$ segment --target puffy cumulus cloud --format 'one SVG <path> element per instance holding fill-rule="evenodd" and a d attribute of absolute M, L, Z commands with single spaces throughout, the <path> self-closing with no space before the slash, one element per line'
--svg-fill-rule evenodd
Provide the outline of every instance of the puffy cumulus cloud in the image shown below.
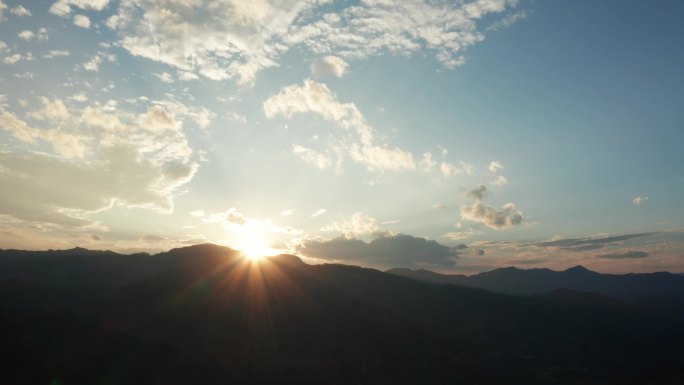
<path fill-rule="evenodd" d="M 331 232 L 341 232 L 347 237 L 353 237 L 377 232 L 381 230 L 375 219 L 360 212 L 356 212 L 351 216 L 350 220 L 344 221 L 337 221 L 322 227 L 320 231 Z"/>
<path fill-rule="evenodd" d="M 412 154 L 401 149 L 376 144 L 374 129 L 367 124 L 363 115 L 354 103 L 342 103 L 338 101 L 335 94 L 324 84 L 308 79 L 301 84 L 284 87 L 280 92 L 269 97 L 263 104 L 263 109 L 267 117 L 272 118 L 279 115 L 289 118 L 298 113 L 314 113 L 326 120 L 334 122 L 343 128 L 356 134 L 355 138 L 348 137 L 341 140 L 337 147 L 345 147 L 347 151 L 330 147 L 325 154 L 302 146 L 296 145 L 293 152 L 308 162 L 314 164 L 321 169 L 325 168 L 333 162 L 329 159 L 333 156 L 341 157 L 346 151 L 350 159 L 365 166 L 370 171 L 399 171 L 416 169 Z"/>
<path fill-rule="evenodd" d="M 642 251 L 628 251 L 620 253 L 613 253 L 597 255 L 596 254 L 595 258 L 606 259 L 640 259 L 649 257 L 649 253 Z"/>
<path fill-rule="evenodd" d="M 480 223 L 490 228 L 498 230 L 509 228 L 524 223 L 524 218 L 522 214 L 513 203 L 507 203 L 499 210 L 493 207 L 487 206 L 481 202 L 477 202 L 472 205 L 462 205 L 460 210 L 462 219 Z"/>
<path fill-rule="evenodd" d="M 636 205 L 639 205 L 646 202 L 649 198 L 648 197 L 644 197 L 638 196 L 634 198 L 632 202 Z"/>
<path fill-rule="evenodd" d="M 463 161 L 459 161 L 459 166 L 448 162 L 442 162 L 440 165 L 440 170 L 443 175 L 447 177 L 463 174 L 463 173 L 468 174 L 472 174 L 473 170 L 473 166 Z"/>
<path fill-rule="evenodd" d="M 109 0 L 59 0 L 50 5 L 49 12 L 61 17 L 67 17 L 72 11 L 72 7 L 74 7 L 86 10 L 89 9 L 98 11 L 102 11 L 109 4 Z"/>
<path fill-rule="evenodd" d="M 173 207 L 173 199 L 179 187 L 191 180 L 198 167 L 182 128 L 183 122 L 194 119 L 190 112 L 196 110 L 186 106 L 187 114 L 180 113 L 176 101 L 163 101 L 150 104 L 143 113 L 118 109 L 113 101 L 104 105 L 97 103 L 80 108 L 70 108 L 60 99 L 41 98 L 42 107 L 26 114 L 28 121 L 0 106 L 0 129 L 22 143 L 23 152 L 3 151 L 0 155 L 0 192 L 4 198 L 0 204 L 0 214 L 8 215 L 18 220 L 68 227 L 82 227 L 96 225 L 87 217 L 92 213 L 117 206 L 150 208 L 162 212 L 170 212 Z"/>
<path fill-rule="evenodd" d="M 87 16 L 79 14 L 74 16 L 73 21 L 74 25 L 86 29 L 90 28 L 91 24 L 90 20 Z"/>
<path fill-rule="evenodd" d="M 330 261 L 366 265 L 385 268 L 396 267 L 421 268 L 430 267 L 446 267 L 453 266 L 460 253 L 461 247 L 450 247 L 428 239 L 405 234 L 376 233 L 373 238 L 368 242 L 355 238 L 349 238 L 344 236 L 328 239 L 303 239 L 292 248 L 294 252 L 305 256 Z"/>
<path fill-rule="evenodd" d="M 346 72 L 348 67 L 348 63 L 342 59 L 336 56 L 328 56 L 317 60 L 312 64 L 310 68 L 311 72 L 311 77 L 315 79 L 321 79 L 331 75 L 338 77 L 342 77 Z"/>
<path fill-rule="evenodd" d="M 30 11 L 22 5 L 19 5 L 14 7 L 10 10 L 11 14 L 21 17 L 31 16 L 32 15 Z"/>
<path fill-rule="evenodd" d="M 505 185 L 509 183 L 508 180 L 504 176 L 500 175 L 498 177 L 490 181 L 490 184 L 496 186 L 501 186 Z"/>
<path fill-rule="evenodd" d="M 17 34 L 18 37 L 23 40 L 28 41 L 32 40 L 35 36 L 35 34 L 33 31 L 27 30 L 23 30 Z"/>
<path fill-rule="evenodd" d="M 446 1 L 414 0 L 395 2 L 380 0 L 369 0 L 340 5 L 338 12 L 330 13 L 329 0 L 266 0 L 247 2 L 240 0 L 199 1 L 121 0 L 117 13 L 108 18 L 107 25 L 119 33 L 121 46 L 133 54 L 170 65 L 181 71 L 192 72 L 214 80 L 235 79 L 242 83 L 251 83 L 261 69 L 277 66 L 282 55 L 295 46 L 316 55 L 328 55 L 332 53 L 343 60 L 355 60 L 387 54 L 408 56 L 421 51 L 429 51 L 445 68 L 453 68 L 463 62 L 462 50 L 483 40 L 484 36 L 480 24 L 487 15 L 505 14 L 516 6 L 517 0 L 480 0 L 454 3 Z M 109 1 L 61 0 L 53 4 L 50 11 L 61 16 L 70 15 L 72 6 L 102 9 Z M 339 73 L 339 66 L 335 66 L 334 73 Z"/>
<path fill-rule="evenodd" d="M 502 169 L 504 169 L 503 168 L 502 164 L 498 161 L 491 161 L 488 167 L 488 169 L 491 173 L 495 173 Z"/>
<path fill-rule="evenodd" d="M 487 189 L 485 185 L 481 184 L 471 190 L 465 191 L 465 196 L 469 199 L 477 201 L 471 205 L 465 204 L 460 207 L 461 218 L 467 220 L 482 224 L 492 229 L 500 230 L 510 228 L 522 224 L 525 220 L 521 211 L 519 211 L 514 203 L 507 203 L 500 209 L 485 205 L 483 201 L 487 195 Z"/>
<path fill-rule="evenodd" d="M 645 232 L 643 233 L 636 233 L 616 235 L 606 235 L 578 238 L 560 238 L 547 241 L 525 244 L 521 246 L 535 246 L 545 248 L 551 251 L 572 251 L 576 252 L 599 249 L 609 246 L 621 245 L 633 239 L 648 237 L 661 234 L 657 232 Z"/>

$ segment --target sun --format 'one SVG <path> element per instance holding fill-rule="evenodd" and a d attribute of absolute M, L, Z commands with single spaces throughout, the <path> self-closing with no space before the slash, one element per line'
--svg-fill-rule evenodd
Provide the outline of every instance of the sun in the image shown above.
<path fill-rule="evenodd" d="M 264 259 L 265 257 L 273 255 L 278 252 L 269 245 L 268 241 L 263 236 L 256 234 L 250 234 L 242 238 L 238 243 L 236 247 L 246 258 L 253 262 L 258 262 Z"/>

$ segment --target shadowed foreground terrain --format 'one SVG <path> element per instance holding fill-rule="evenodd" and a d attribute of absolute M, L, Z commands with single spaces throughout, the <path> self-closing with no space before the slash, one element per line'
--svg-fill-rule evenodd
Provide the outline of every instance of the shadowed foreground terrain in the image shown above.
<path fill-rule="evenodd" d="M 198 245 L 155 255 L 128 255 L 80 249 L 42 252 L 0 251 L 0 368 L 4 384 L 265 384 L 271 383 L 332 384 L 678 384 L 684 382 L 684 317 L 670 306 L 647 306 L 574 290 L 557 290 L 532 296 L 512 296 L 449 284 L 434 284 L 369 269 L 340 265 L 306 265 L 296 256 L 282 255 L 254 263 L 229 248 L 212 245 Z"/>

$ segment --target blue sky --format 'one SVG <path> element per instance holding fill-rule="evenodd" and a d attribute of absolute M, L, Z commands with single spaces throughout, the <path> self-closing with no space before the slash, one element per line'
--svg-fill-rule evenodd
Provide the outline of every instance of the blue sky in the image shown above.
<path fill-rule="evenodd" d="M 406 267 L 469 273 L 505 266 L 565 268 L 579 264 L 604 272 L 684 270 L 684 126 L 683 27 L 677 18 L 684 10 L 682 2 L 592 1 L 346 1 L 56 0 L 25 2 L 0 1 L 0 247 L 38 249 L 80 246 L 124 251 L 155 251 L 198 242 L 219 242 L 251 254 L 293 252 L 313 263 L 342 262 L 379 268 Z"/>

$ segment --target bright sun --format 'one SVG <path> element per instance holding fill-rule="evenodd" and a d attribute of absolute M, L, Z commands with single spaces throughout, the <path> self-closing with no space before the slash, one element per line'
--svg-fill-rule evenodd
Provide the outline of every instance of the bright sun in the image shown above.
<path fill-rule="evenodd" d="M 268 256 L 275 254 L 277 251 L 270 247 L 264 237 L 254 234 L 245 237 L 235 246 L 243 255 L 251 261 L 257 262 Z"/>

